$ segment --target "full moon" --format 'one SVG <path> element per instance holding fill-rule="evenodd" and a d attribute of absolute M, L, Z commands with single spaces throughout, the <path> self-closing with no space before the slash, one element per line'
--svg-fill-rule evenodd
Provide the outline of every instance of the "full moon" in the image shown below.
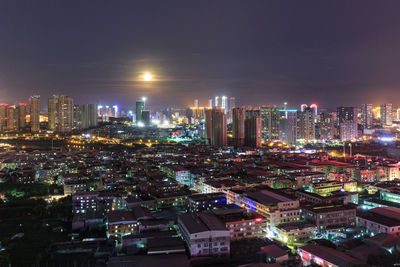
<path fill-rule="evenodd" d="M 152 75 L 149 73 L 145 73 L 143 76 L 144 80 L 147 81 L 151 81 L 152 79 Z"/>

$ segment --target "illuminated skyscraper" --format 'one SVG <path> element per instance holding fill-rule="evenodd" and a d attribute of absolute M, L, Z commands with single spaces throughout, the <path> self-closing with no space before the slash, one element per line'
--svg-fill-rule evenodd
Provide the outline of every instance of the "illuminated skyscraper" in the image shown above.
<path fill-rule="evenodd" d="M 335 129 L 334 123 L 334 119 L 332 114 L 328 113 L 321 113 L 320 116 L 320 139 L 331 140 L 334 138 L 334 127 Z"/>
<path fill-rule="evenodd" d="M 315 113 L 315 116 L 319 115 L 318 114 L 318 108 L 317 104 L 312 104 L 311 103 L 310 108 L 313 108 Z"/>
<path fill-rule="evenodd" d="M 7 131 L 16 131 L 17 129 L 17 119 L 16 108 L 13 104 L 13 106 L 8 106 L 7 111 Z"/>
<path fill-rule="evenodd" d="M 210 99 L 208 101 L 208 106 L 209 108 L 213 108 L 213 101 L 214 100 Z"/>
<path fill-rule="evenodd" d="M 136 123 L 141 122 L 142 120 L 142 113 L 145 108 L 145 99 L 140 99 L 136 100 Z"/>
<path fill-rule="evenodd" d="M 31 96 L 29 100 L 29 104 L 30 120 L 30 124 L 31 132 L 35 132 L 33 133 L 39 132 L 40 128 L 40 96 L 38 95 L 34 95 L 36 96 Z"/>
<path fill-rule="evenodd" d="M 228 105 L 227 97 L 226 96 L 222 96 L 221 101 L 221 107 L 225 114 L 227 114 L 229 110 Z"/>
<path fill-rule="evenodd" d="M 384 126 L 391 126 L 392 124 L 392 104 L 381 104 L 380 112 L 381 116 L 380 115 L 381 125 Z"/>
<path fill-rule="evenodd" d="M 315 138 L 315 111 L 314 109 L 310 107 L 306 107 L 303 111 L 298 111 L 297 114 L 297 120 L 298 132 L 297 137 L 303 139 L 307 141 L 316 139 Z"/>
<path fill-rule="evenodd" d="M 280 112 L 284 114 L 281 116 L 280 123 L 280 139 L 286 143 L 290 145 L 294 145 L 296 144 L 297 136 L 297 110 L 291 110 L 285 109 Z"/>
<path fill-rule="evenodd" d="M 236 104 L 235 97 L 230 97 L 229 108 L 231 110 L 233 110 L 236 106 Z"/>
<path fill-rule="evenodd" d="M 199 103 L 198 99 L 195 99 L 194 102 L 194 107 L 197 108 L 199 107 Z"/>
<path fill-rule="evenodd" d="M 226 116 L 222 110 L 217 108 L 214 109 L 206 111 L 206 129 L 207 137 L 209 140 L 211 145 L 216 146 L 226 146 L 227 144 L 227 129 Z"/>
<path fill-rule="evenodd" d="M 25 129 L 26 125 L 27 106 L 27 104 L 25 103 L 19 103 L 18 107 L 17 108 L 17 126 L 18 130 L 22 130 Z"/>
<path fill-rule="evenodd" d="M 337 118 L 339 125 L 339 129 L 340 139 L 343 141 L 352 140 L 356 138 L 358 134 L 357 123 L 357 115 L 354 107 L 340 107 L 338 108 L 337 109 Z"/>
<path fill-rule="evenodd" d="M 55 131 L 56 129 L 57 110 L 58 100 L 58 96 L 54 95 L 48 99 L 48 129 L 52 131 Z"/>
<path fill-rule="evenodd" d="M 232 135 L 235 146 L 239 147 L 244 145 L 245 133 L 245 109 L 243 108 L 234 108 L 232 111 Z"/>
<path fill-rule="evenodd" d="M 63 133 L 67 133 L 73 130 L 73 108 L 74 107 L 72 98 L 68 96 L 62 95 L 60 95 L 58 100 L 57 109 L 57 126 L 56 128 L 57 132 Z"/>
<path fill-rule="evenodd" d="M 221 107 L 220 98 L 221 97 L 217 96 L 216 95 L 214 103 L 216 108 L 220 108 Z"/>
<path fill-rule="evenodd" d="M 262 122 L 262 138 L 268 140 L 279 140 L 280 130 L 280 113 L 279 108 L 276 107 L 264 106 L 260 108 L 260 115 Z"/>
<path fill-rule="evenodd" d="M 48 101 L 48 125 L 49 129 L 61 133 L 66 133 L 72 131 L 74 124 L 74 107 L 72 98 L 64 95 L 58 96 L 52 96 Z"/>
<path fill-rule="evenodd" d="M 300 111 L 302 112 L 309 106 L 306 104 L 302 104 L 300 107 Z"/>
<path fill-rule="evenodd" d="M 1 104 L 0 105 L 0 131 L 2 132 L 7 130 L 7 120 L 6 122 L 7 114 L 7 109 L 8 105 L 4 103 L 3 103 Z"/>
<path fill-rule="evenodd" d="M 372 104 L 363 104 L 361 107 L 361 124 L 362 124 L 364 129 L 371 129 L 373 124 L 372 108 Z"/>
<path fill-rule="evenodd" d="M 245 144 L 246 146 L 260 148 L 262 145 L 262 121 L 260 117 L 261 116 L 253 116 L 250 118 L 245 119 Z"/>

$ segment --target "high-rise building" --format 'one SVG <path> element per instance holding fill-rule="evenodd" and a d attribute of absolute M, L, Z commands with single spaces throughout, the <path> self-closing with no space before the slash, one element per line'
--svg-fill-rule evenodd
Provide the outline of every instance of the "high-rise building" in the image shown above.
<path fill-rule="evenodd" d="M 57 111 L 57 124 L 56 131 L 62 133 L 66 133 L 72 131 L 73 127 L 73 107 L 74 107 L 72 98 L 68 96 L 62 95 L 60 95 L 58 100 Z"/>
<path fill-rule="evenodd" d="M 331 140 L 334 138 L 334 130 L 335 128 L 333 115 L 330 113 L 325 113 L 325 112 L 320 114 L 320 139 Z"/>
<path fill-rule="evenodd" d="M 232 111 L 232 135 L 235 146 L 239 147 L 244 145 L 245 133 L 245 109 L 243 108 L 234 108 Z"/>
<path fill-rule="evenodd" d="M 148 110 L 142 110 L 142 120 L 141 120 L 145 126 L 149 126 L 150 124 L 150 111 Z"/>
<path fill-rule="evenodd" d="M 27 104 L 25 103 L 19 103 L 18 107 L 17 108 L 17 129 L 21 131 L 21 130 L 25 129 L 26 125 L 27 106 Z"/>
<path fill-rule="evenodd" d="M 392 124 L 392 104 L 381 104 L 380 112 L 381 116 L 380 115 L 381 125 L 384 126 L 391 126 Z"/>
<path fill-rule="evenodd" d="M 220 98 L 221 97 L 217 96 L 216 95 L 214 103 L 216 108 L 220 108 L 221 107 Z"/>
<path fill-rule="evenodd" d="M 354 107 L 338 107 L 337 110 L 337 120 L 339 125 L 339 129 L 340 139 L 343 141 L 352 140 L 356 138 L 358 134 L 357 123 L 357 115 Z"/>
<path fill-rule="evenodd" d="M 208 106 L 210 109 L 213 108 L 213 101 L 214 100 L 210 99 L 208 101 Z"/>
<path fill-rule="evenodd" d="M 302 104 L 300 107 L 300 111 L 302 112 L 309 106 L 306 104 Z"/>
<path fill-rule="evenodd" d="M 280 131 L 280 113 L 279 108 L 275 107 L 268 106 L 264 106 L 260 108 L 260 115 L 262 122 L 262 138 L 266 140 L 277 140 L 279 139 Z"/>
<path fill-rule="evenodd" d="M 298 111 L 297 114 L 297 120 L 298 132 L 297 137 L 303 139 L 307 141 L 316 139 L 315 138 L 315 111 L 313 108 L 309 107 L 305 107 L 303 111 Z"/>
<path fill-rule="evenodd" d="M 198 99 L 195 99 L 194 102 L 194 108 L 198 108 L 199 107 L 199 103 Z"/>
<path fill-rule="evenodd" d="M 221 99 L 221 107 L 224 113 L 227 114 L 229 110 L 228 105 L 227 97 L 226 96 L 222 96 Z"/>
<path fill-rule="evenodd" d="M 207 140 L 207 144 L 211 144 L 212 132 L 212 109 L 206 109 L 205 112 L 205 135 Z"/>
<path fill-rule="evenodd" d="M 253 116 L 253 117 L 245 119 L 245 144 L 246 146 L 260 148 L 262 145 L 262 121 L 260 116 Z"/>
<path fill-rule="evenodd" d="M 372 104 L 363 104 L 361 107 L 361 123 L 364 129 L 371 129 L 373 124 L 372 106 Z"/>
<path fill-rule="evenodd" d="M 57 117 L 57 112 L 58 100 L 58 96 L 54 95 L 48 99 L 48 129 L 52 131 L 55 131 L 56 129 L 57 121 L 56 123 Z"/>
<path fill-rule="evenodd" d="M 282 113 L 280 123 L 280 139 L 286 143 L 290 145 L 295 145 L 297 140 L 297 110 L 291 110 L 285 109 L 280 112 Z"/>
<path fill-rule="evenodd" d="M 0 131 L 3 132 L 7 130 L 7 109 L 8 105 L 4 103 L 1 103 L 0 106 Z"/>
<path fill-rule="evenodd" d="M 236 104 L 235 97 L 230 97 L 229 109 L 232 110 L 236 107 Z"/>
<path fill-rule="evenodd" d="M 142 121 L 142 113 L 145 108 L 145 99 L 143 98 L 144 99 L 140 99 L 136 100 L 136 123 L 138 123 Z"/>
<path fill-rule="evenodd" d="M 73 121 L 74 119 L 73 126 L 74 124 L 73 128 L 78 130 L 83 129 L 86 124 L 87 126 L 87 121 L 85 121 L 85 115 L 84 117 L 85 109 L 85 105 L 74 105 L 73 116 Z"/>
<path fill-rule="evenodd" d="M 222 110 L 218 108 L 214 108 L 214 109 L 206 111 L 206 127 L 207 139 L 209 139 L 210 144 L 214 146 L 226 146 L 227 144 L 227 127 L 226 116 Z"/>
<path fill-rule="evenodd" d="M 64 95 L 56 96 L 55 95 L 48 99 L 48 124 L 49 130 L 55 131 L 61 133 L 66 133 L 72 131 L 74 124 L 74 107 L 72 98 Z"/>
<path fill-rule="evenodd" d="M 7 111 L 7 131 L 16 131 L 17 129 L 17 119 L 16 108 L 13 104 L 13 106 L 8 106 Z"/>
<path fill-rule="evenodd" d="M 98 109 L 97 104 L 88 104 L 88 127 L 96 127 L 98 124 L 98 118 L 97 111 Z"/>
<path fill-rule="evenodd" d="M 31 96 L 29 99 L 29 104 L 30 120 L 30 124 L 31 132 L 35 132 L 33 133 L 39 132 L 40 128 L 40 96 L 38 95 L 34 95 L 36 96 Z"/>

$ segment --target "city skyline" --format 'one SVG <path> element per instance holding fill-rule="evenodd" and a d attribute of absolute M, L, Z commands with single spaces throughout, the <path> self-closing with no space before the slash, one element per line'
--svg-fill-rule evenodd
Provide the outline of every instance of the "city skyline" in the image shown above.
<path fill-rule="evenodd" d="M 367 1 L 361 7 L 354 2 L 336 1 L 327 5 L 318 1 L 310 3 L 310 9 L 304 9 L 295 2 L 277 3 L 251 2 L 243 9 L 241 3 L 234 1 L 221 1 L 212 4 L 175 1 L 154 4 L 150 2 L 111 3 L 99 0 L 94 7 L 88 3 L 62 3 L 54 5 L 47 1 L 27 2 L 4 2 L 0 11 L 2 38 L 0 43 L 1 71 L 0 82 L 1 102 L 19 102 L 29 95 L 40 95 L 45 99 L 54 94 L 70 95 L 80 103 L 100 103 L 104 98 L 121 106 L 129 106 L 138 98 L 144 95 L 152 99 L 155 106 L 191 105 L 193 97 L 206 102 L 209 95 L 236 95 L 239 105 L 258 105 L 280 103 L 286 101 L 296 106 L 308 101 L 315 102 L 320 106 L 336 108 L 336 103 L 346 106 L 353 105 L 386 103 L 400 96 L 397 70 L 400 62 L 396 52 L 400 42 L 397 32 L 400 21 L 396 11 L 400 3 L 392 2 L 382 5 Z M 149 71 L 153 81 L 147 82 L 140 77 Z M 330 14 L 341 13 L 340 21 Z"/>

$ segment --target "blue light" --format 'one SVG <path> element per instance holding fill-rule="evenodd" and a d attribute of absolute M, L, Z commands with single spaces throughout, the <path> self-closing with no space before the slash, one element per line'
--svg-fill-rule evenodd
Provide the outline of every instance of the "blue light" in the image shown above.
<path fill-rule="evenodd" d="M 393 138 L 391 137 L 381 137 L 380 141 L 381 140 L 383 142 L 392 142 L 393 140 Z"/>

